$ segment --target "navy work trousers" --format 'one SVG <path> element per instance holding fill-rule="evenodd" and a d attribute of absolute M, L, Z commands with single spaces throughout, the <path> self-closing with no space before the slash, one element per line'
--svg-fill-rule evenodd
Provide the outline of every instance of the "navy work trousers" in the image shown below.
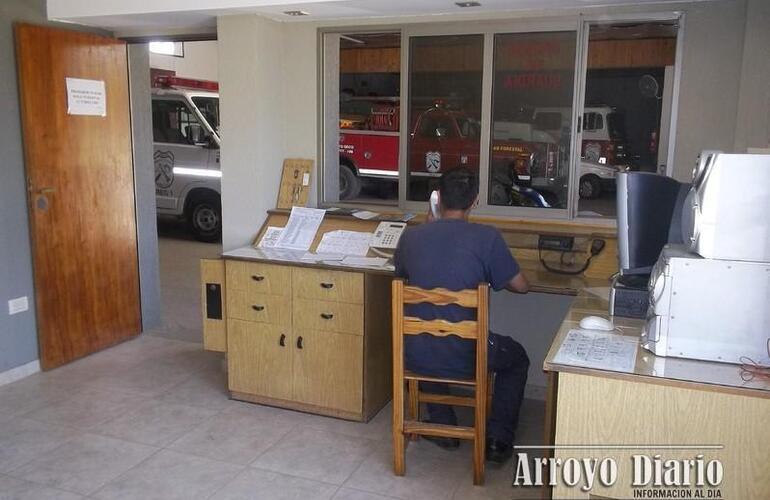
<path fill-rule="evenodd" d="M 490 333 L 488 343 L 488 370 L 495 373 L 494 390 L 491 415 L 488 415 L 487 430 L 487 437 L 513 444 L 530 362 L 522 345 L 509 337 Z M 430 422 L 442 424 L 457 425 L 456 414 L 451 406 L 436 404 L 427 404 Z M 446 384 L 421 382 L 420 389 L 427 393 L 448 394 L 450 389 Z M 467 372 L 448 376 L 460 378 L 469 376 Z M 419 372 L 419 367 L 415 367 L 415 371 Z"/>

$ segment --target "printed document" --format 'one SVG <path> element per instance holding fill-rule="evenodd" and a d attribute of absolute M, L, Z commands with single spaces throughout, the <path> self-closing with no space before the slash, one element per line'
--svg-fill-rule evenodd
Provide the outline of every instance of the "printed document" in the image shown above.
<path fill-rule="evenodd" d="M 637 356 L 638 338 L 625 336 L 613 333 L 597 332 L 578 329 L 573 329 L 568 332 L 553 361 L 557 364 L 595 368 L 621 372 L 633 372 Z"/>
<path fill-rule="evenodd" d="M 283 229 L 284 228 L 269 226 L 266 230 L 261 240 L 258 245 L 259 248 L 272 248 L 276 247 L 277 242 Z"/>
<path fill-rule="evenodd" d="M 301 207 L 294 206 L 292 209 L 288 222 L 281 232 L 275 244 L 275 248 L 279 248 L 295 250 L 307 251 L 310 247 L 313 241 L 325 214 L 325 210 Z"/>
<path fill-rule="evenodd" d="M 347 255 L 364 256 L 368 253 L 370 240 L 371 242 L 372 233 L 343 230 L 336 230 L 325 233 L 316 249 L 316 253 L 321 254 L 338 254 Z"/>

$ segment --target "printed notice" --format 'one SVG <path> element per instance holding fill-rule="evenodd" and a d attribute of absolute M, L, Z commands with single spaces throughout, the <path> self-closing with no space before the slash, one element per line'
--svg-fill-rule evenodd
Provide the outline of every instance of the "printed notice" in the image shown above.
<path fill-rule="evenodd" d="M 553 361 L 556 364 L 594 368 L 620 372 L 632 372 L 635 366 L 637 354 L 638 338 L 634 337 L 628 337 L 612 333 L 596 332 L 577 329 L 573 329 L 568 332 Z"/>
<path fill-rule="evenodd" d="M 275 248 L 307 251 L 310 247 L 313 241 L 325 214 L 325 210 L 293 206 L 288 222 L 281 232 L 276 242 Z"/>
<path fill-rule="evenodd" d="M 369 244 L 372 237 L 372 233 L 343 230 L 338 230 L 325 233 L 322 238 L 316 250 L 318 254 L 339 254 L 346 255 L 365 256 L 369 250 Z"/>
<path fill-rule="evenodd" d="M 278 227 L 268 226 L 263 236 L 258 245 L 259 248 L 271 248 L 276 247 L 277 242 L 279 238 L 283 228 Z"/>
<path fill-rule="evenodd" d="M 71 115 L 106 116 L 106 93 L 105 82 L 101 80 L 93 80 L 73 78 L 66 77 L 67 99 L 67 112 Z"/>

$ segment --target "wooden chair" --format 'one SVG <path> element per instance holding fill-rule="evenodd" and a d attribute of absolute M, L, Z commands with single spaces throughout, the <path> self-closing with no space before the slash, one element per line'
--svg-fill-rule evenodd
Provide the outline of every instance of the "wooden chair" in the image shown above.
<path fill-rule="evenodd" d="M 400 476 L 405 475 L 405 458 L 406 436 L 415 439 L 421 435 L 473 440 L 474 446 L 473 457 L 474 485 L 482 485 L 484 480 L 486 419 L 491 397 L 487 389 L 490 384 L 487 371 L 488 307 L 488 284 L 482 284 L 475 290 L 450 291 L 442 288 L 430 290 L 405 285 L 403 280 L 392 281 L 393 347 L 393 416 L 394 472 Z M 476 356 L 475 377 L 471 379 L 453 379 L 424 376 L 404 370 L 404 335 L 418 335 L 423 333 L 439 337 L 453 335 L 476 341 Z M 475 411 L 474 427 L 456 426 L 419 422 L 419 405 L 424 402 L 472 407 Z M 477 309 L 477 321 L 463 321 L 454 323 L 439 319 L 428 321 L 413 317 L 404 317 L 404 304 L 430 303 L 441 306 L 455 304 L 464 307 Z M 420 381 L 435 382 L 474 388 L 474 396 L 459 396 L 419 392 Z M 405 382 L 408 386 L 408 419 L 405 419 Z"/>

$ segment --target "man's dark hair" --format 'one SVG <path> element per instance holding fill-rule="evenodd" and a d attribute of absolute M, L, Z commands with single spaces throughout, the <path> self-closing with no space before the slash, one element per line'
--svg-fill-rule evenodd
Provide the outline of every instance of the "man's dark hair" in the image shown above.
<path fill-rule="evenodd" d="M 476 173 L 465 167 L 458 167 L 444 173 L 441 177 L 439 182 L 440 202 L 444 208 L 454 210 L 467 210 L 472 206 L 478 194 L 479 186 L 479 182 Z"/>

